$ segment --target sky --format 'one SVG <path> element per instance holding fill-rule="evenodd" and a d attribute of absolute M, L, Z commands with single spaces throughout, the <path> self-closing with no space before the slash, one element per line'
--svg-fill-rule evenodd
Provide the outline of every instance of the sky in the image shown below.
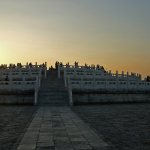
<path fill-rule="evenodd" d="M 27 62 L 36 62 L 40 63 L 47 62 L 49 66 L 54 65 L 55 61 L 61 61 L 65 64 L 69 61 L 72 65 L 75 61 L 79 61 L 79 65 L 89 64 L 99 64 L 104 66 L 108 70 L 112 70 L 114 73 L 116 70 L 123 71 L 121 70 L 132 72 L 141 73 L 143 76 L 150 75 L 150 8 L 149 10 L 150 0 L 0 0 L 0 64 L 5 64 L 21 62 L 23 65 Z"/>

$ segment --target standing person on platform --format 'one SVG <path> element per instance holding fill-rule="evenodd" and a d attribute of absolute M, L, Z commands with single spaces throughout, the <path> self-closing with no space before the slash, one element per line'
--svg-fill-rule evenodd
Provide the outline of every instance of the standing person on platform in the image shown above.
<path fill-rule="evenodd" d="M 150 76 L 147 76 L 146 79 L 147 82 L 150 82 Z"/>
<path fill-rule="evenodd" d="M 30 61 L 29 66 L 29 68 L 32 68 L 32 63 Z"/>
<path fill-rule="evenodd" d="M 66 67 L 69 68 L 69 63 L 70 62 L 66 63 Z"/>
<path fill-rule="evenodd" d="M 60 63 L 60 67 L 63 67 L 63 63 L 61 61 Z"/>
<path fill-rule="evenodd" d="M 78 62 L 75 61 L 75 68 L 78 68 Z"/>
<path fill-rule="evenodd" d="M 57 71 L 59 64 L 59 63 L 57 60 L 55 63 L 55 67 Z"/>

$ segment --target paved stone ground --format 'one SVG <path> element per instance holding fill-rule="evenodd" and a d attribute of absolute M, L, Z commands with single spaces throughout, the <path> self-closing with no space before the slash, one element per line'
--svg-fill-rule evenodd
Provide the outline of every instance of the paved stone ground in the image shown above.
<path fill-rule="evenodd" d="M 22 149 L 22 146 L 29 146 L 34 147 L 35 150 L 35 144 L 32 145 L 31 142 L 36 144 L 36 150 L 53 149 L 57 150 L 78 149 L 94 149 L 94 147 L 99 146 L 95 143 L 100 143 L 102 148 L 100 149 L 121 150 L 150 150 L 150 104 L 146 103 L 144 104 L 138 103 L 140 104 L 114 104 L 98 105 L 76 106 L 71 109 L 77 114 L 72 113 L 68 107 L 64 109 L 56 107 L 45 109 L 44 107 L 39 109 L 35 115 L 37 108 L 32 106 L 0 106 L 0 150 L 15 150 L 19 145 L 18 149 Z M 84 122 L 75 115 L 78 114 L 84 121 Z M 101 137 L 100 138 L 93 132 L 94 131 Z M 89 126 L 94 130 L 92 131 L 89 127 Z M 27 147 L 23 149 L 27 150 Z M 29 125 L 30 121 L 32 123 Z M 28 125 L 30 127 L 27 129 Z M 27 132 L 24 134 L 25 130 Z M 35 116 L 33 120 L 34 114 Z M 83 123 L 86 122 L 87 124 Z M 98 141 L 100 142 L 93 142 Z"/>
<path fill-rule="evenodd" d="M 69 107 L 40 107 L 37 113 L 26 132 L 20 144 L 17 149 L 18 150 L 82 150 L 108 150 L 110 146 L 106 143 L 92 130 L 74 113 L 73 113 Z"/>
<path fill-rule="evenodd" d="M 112 144 L 114 147 L 114 149 L 121 150 L 150 150 L 150 104 L 146 103 L 141 104 L 141 103 L 136 104 L 136 103 L 132 104 L 112 104 L 87 106 L 79 106 L 73 107 L 73 110 L 87 123 L 94 129 L 99 133 L 103 135 L 103 139 L 107 142 Z"/>
<path fill-rule="evenodd" d="M 11 150 L 16 149 L 18 143 L 22 135 L 25 131 L 26 127 L 27 128 L 33 117 L 35 112 L 36 112 L 36 108 L 32 106 L 18 106 L 12 105 L 14 106 L 0 106 L 0 150 Z"/>

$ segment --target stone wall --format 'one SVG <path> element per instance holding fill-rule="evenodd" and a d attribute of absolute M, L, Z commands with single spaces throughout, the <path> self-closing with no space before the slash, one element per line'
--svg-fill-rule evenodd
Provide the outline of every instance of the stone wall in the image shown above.
<path fill-rule="evenodd" d="M 33 104 L 34 100 L 34 94 L 7 94 L 9 95 L 4 94 L 0 94 L 0 104 Z"/>
<path fill-rule="evenodd" d="M 106 93 L 108 94 L 96 93 L 82 93 L 84 92 L 80 93 L 79 92 L 77 93 L 73 93 L 73 100 L 74 104 L 84 104 L 105 103 L 116 103 L 120 102 L 118 103 L 129 102 L 150 102 L 150 94 L 110 94 Z"/>

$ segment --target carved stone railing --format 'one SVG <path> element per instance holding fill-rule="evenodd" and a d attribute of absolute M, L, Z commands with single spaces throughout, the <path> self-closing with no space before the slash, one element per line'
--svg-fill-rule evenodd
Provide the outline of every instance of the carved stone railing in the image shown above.
<path fill-rule="evenodd" d="M 104 80 L 96 78 L 95 79 L 91 78 L 91 79 L 82 78 L 78 79 L 80 78 L 76 79 L 68 79 L 67 82 L 68 90 L 69 94 L 70 104 L 73 105 L 72 92 L 74 90 L 76 90 L 84 92 L 84 91 L 87 92 L 93 91 L 100 92 L 108 92 L 113 93 L 117 92 L 118 94 L 120 91 L 120 94 L 126 92 L 126 93 L 131 92 L 135 93 L 142 92 L 146 93 L 145 92 L 149 93 L 150 91 L 150 82 L 142 81 L 138 80 L 140 81 L 129 80 L 127 81 L 115 80 L 117 81 L 109 80 Z"/>
<path fill-rule="evenodd" d="M 14 81 L 12 77 L 10 80 L 6 81 L 0 81 L 0 90 L 1 94 L 3 92 L 7 93 L 6 92 L 20 91 L 22 92 L 29 91 L 34 91 L 34 104 L 37 104 L 38 95 L 39 85 L 40 85 L 39 81 L 40 81 L 38 76 L 34 79 L 30 79 L 28 80 L 24 77 L 21 78 L 23 79 L 19 78 L 22 80 L 18 80 Z"/>
<path fill-rule="evenodd" d="M 41 83 L 42 69 L 42 68 L 38 67 L 40 68 L 20 68 L 2 69 L 0 71 L 0 92 L 10 93 L 19 90 L 17 91 L 21 91 L 23 93 L 27 91 L 34 91 L 34 104 L 37 104 L 38 95 L 38 91 Z M 44 72 L 46 73 L 46 71 Z M 45 75 L 46 78 L 46 74 Z"/>
<path fill-rule="evenodd" d="M 143 91 L 147 90 L 150 91 L 150 82 L 142 81 L 112 81 L 106 80 L 108 81 L 104 80 L 105 81 L 101 80 L 97 81 L 98 80 L 86 80 L 86 81 L 82 79 L 74 80 L 69 80 L 68 82 L 68 86 L 69 86 L 73 89 L 89 89 L 94 90 L 99 89 L 108 90 L 112 89 L 111 90 L 115 89 L 113 90 L 134 90 L 134 89 L 138 91 L 139 90 L 145 90 Z"/>
<path fill-rule="evenodd" d="M 40 65 L 37 65 L 37 63 L 34 65 L 29 65 L 28 63 L 25 65 L 21 65 L 21 67 L 17 66 L 13 67 L 7 67 L 7 66 L 3 68 L 0 68 L 0 75 L 15 74 L 38 74 L 40 71 L 40 73 L 44 73 L 45 79 L 46 77 L 47 68 L 47 64 L 46 62 Z"/>
<path fill-rule="evenodd" d="M 89 71 L 90 72 L 91 71 L 98 70 L 104 72 L 104 70 L 100 68 L 96 68 L 83 66 L 79 66 L 69 65 L 70 66 L 66 65 L 61 65 L 63 66 L 59 65 L 58 68 L 58 78 L 60 78 L 60 72 L 63 71 L 72 72 L 76 71 L 80 72 Z"/>
<path fill-rule="evenodd" d="M 91 75 L 98 76 L 107 76 L 117 78 L 121 79 L 120 78 L 128 80 L 129 79 L 134 80 L 138 80 L 140 79 L 141 81 L 141 76 L 142 75 L 133 73 L 129 74 L 127 71 L 126 75 L 122 70 L 122 72 L 120 75 L 117 70 L 116 73 L 111 73 L 111 71 L 107 71 L 102 67 L 98 68 L 94 68 L 90 67 L 88 68 L 84 66 L 79 66 L 75 67 L 74 65 L 68 65 L 70 66 L 64 65 L 60 66 L 59 64 L 58 69 L 58 77 L 59 79 L 61 74 L 60 73 L 62 70 L 64 74 L 64 80 L 69 76 L 73 76 L 84 75 L 84 76 L 88 75 L 91 76 L 89 75 L 93 76 Z"/>

